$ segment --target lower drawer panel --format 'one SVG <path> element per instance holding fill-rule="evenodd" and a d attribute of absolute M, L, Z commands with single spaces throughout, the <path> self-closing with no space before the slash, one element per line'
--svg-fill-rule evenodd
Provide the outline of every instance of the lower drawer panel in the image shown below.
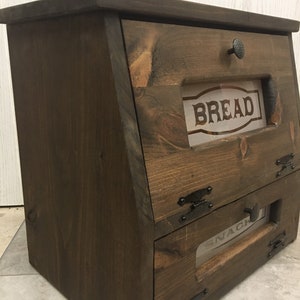
<path fill-rule="evenodd" d="M 296 172 L 278 181 L 224 207 L 219 209 L 204 217 L 160 239 L 155 242 L 155 299 L 181 299 L 217 299 L 222 295 L 282 249 L 296 237 L 299 214 L 300 174 Z"/>

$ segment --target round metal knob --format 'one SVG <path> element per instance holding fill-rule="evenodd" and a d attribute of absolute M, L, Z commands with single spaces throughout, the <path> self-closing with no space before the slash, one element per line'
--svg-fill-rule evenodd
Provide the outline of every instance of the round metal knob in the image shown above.
<path fill-rule="evenodd" d="M 234 39 L 233 42 L 233 47 L 227 51 L 229 55 L 230 54 L 235 54 L 237 58 L 242 59 L 244 57 L 245 53 L 245 49 L 244 45 L 242 41 L 238 39 Z"/>

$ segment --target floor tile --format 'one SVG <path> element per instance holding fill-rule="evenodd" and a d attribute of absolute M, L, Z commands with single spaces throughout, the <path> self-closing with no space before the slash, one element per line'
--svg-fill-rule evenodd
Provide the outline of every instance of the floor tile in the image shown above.
<path fill-rule="evenodd" d="M 34 268 L 29 264 L 29 261 L 27 247 L 26 232 L 25 223 L 23 223 L 10 244 L 3 255 L 0 259 L 0 276 L 19 275 L 36 275 L 38 274 Z"/>
<path fill-rule="evenodd" d="M 14 208 L 0 208 L 0 257 L 1 257 L 18 229 L 23 221 L 24 221 L 24 208 L 22 207 L 16 207 Z"/>
<path fill-rule="evenodd" d="M 28 258 L 28 254 L 26 236 L 26 231 L 25 222 L 23 222 L 13 239 L 0 259 L 0 300 L 14 300 L 18 299 L 27 300 L 64 300 L 65 298 L 41 276 L 36 271 L 30 264 Z"/>
<path fill-rule="evenodd" d="M 300 294 L 300 235 L 298 230 L 298 239 L 288 246 L 269 261 L 241 283 L 220 300 L 262 300 L 260 299 L 269 300 L 300 300 Z"/>
<path fill-rule="evenodd" d="M 66 299 L 44 279 L 38 275 L 28 275 L 26 276 L 0 276 L 0 290 L 1 300 L 18 300 L 16 299 L 25 300 L 62 300 Z"/>

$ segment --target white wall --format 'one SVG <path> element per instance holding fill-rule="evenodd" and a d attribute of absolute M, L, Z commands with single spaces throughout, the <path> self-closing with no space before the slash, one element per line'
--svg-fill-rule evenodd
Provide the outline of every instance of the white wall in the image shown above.
<path fill-rule="evenodd" d="M 4 25 L 0 25 L 0 206 L 7 206 L 22 205 L 23 201 L 21 180 L 19 158 L 17 139 L 17 135 L 14 109 L 12 88 L 10 72 L 9 57 L 6 33 L 6 28 Z M 28 0 L 0 0 L 0 8 L 28 2 Z"/>
<path fill-rule="evenodd" d="M 8 50 L 7 45 L 6 30 L 4 25 L 0 25 L 0 206 L 14 205 L 18 205 L 23 203 L 19 162 L 16 128 L 10 72 Z M 290 0 L 286 1 L 278 0 L 190 0 L 190 1 L 247 11 L 291 19 L 300 20 L 300 0 Z M 300 34 L 293 34 L 296 61 L 298 73 L 298 78 L 300 78 Z M 29 0 L 0 0 L 0 8 L 28 2 L 32 2 Z"/>

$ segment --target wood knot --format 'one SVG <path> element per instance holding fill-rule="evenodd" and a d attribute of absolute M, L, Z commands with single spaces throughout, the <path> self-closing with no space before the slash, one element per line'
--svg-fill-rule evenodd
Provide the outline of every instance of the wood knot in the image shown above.
<path fill-rule="evenodd" d="M 243 159 L 245 159 L 247 155 L 248 150 L 248 146 L 246 137 L 242 137 L 244 138 L 241 138 L 240 145 L 240 150 L 242 158 Z"/>
<path fill-rule="evenodd" d="M 294 146 L 295 144 L 295 126 L 293 121 L 290 121 L 290 127 L 289 125 L 290 129 L 290 137 L 293 144 Z"/>
<path fill-rule="evenodd" d="M 37 211 L 35 209 L 31 209 L 31 211 L 30 209 L 26 216 L 26 220 L 30 223 L 32 223 L 36 222 L 37 218 Z"/>

